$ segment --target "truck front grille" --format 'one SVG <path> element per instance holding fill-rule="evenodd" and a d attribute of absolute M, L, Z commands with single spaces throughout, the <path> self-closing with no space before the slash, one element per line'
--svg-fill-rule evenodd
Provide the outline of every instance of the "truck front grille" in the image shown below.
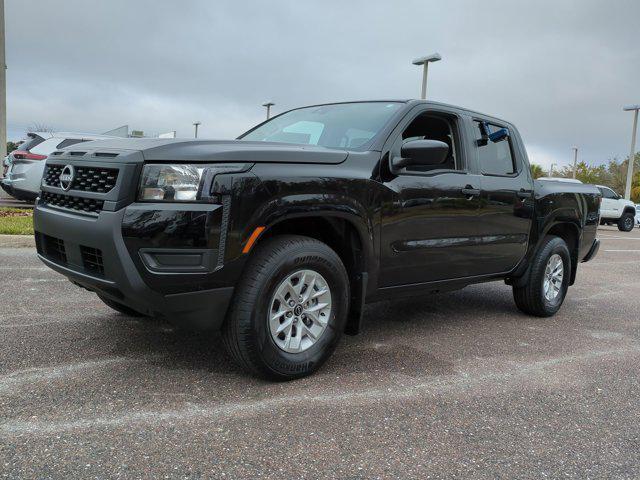
<path fill-rule="evenodd" d="M 76 166 L 75 173 L 73 181 L 69 190 L 74 190 L 98 193 L 107 193 L 115 187 L 118 176 L 118 170 L 114 169 L 98 167 Z M 60 187 L 59 177 L 65 165 L 58 165 L 52 164 L 46 166 L 43 178 L 46 185 L 54 187 Z"/>
<path fill-rule="evenodd" d="M 79 197 L 48 192 L 41 192 L 41 201 L 46 205 L 50 205 L 55 207 L 64 208 L 87 213 L 97 214 L 103 209 L 104 201 Z"/>

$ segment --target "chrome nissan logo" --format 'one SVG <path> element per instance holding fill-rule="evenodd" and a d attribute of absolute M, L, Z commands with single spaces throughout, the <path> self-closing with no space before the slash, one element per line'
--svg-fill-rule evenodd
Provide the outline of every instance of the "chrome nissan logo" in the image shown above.
<path fill-rule="evenodd" d="M 59 182 L 60 186 L 63 190 L 67 191 L 71 188 L 75 175 L 75 171 L 73 165 L 66 165 L 63 169 L 59 177 Z"/>

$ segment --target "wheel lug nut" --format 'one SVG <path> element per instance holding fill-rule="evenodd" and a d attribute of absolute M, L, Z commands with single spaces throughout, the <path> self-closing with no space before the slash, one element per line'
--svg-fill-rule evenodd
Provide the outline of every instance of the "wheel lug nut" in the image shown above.
<path fill-rule="evenodd" d="M 286 317 L 290 318 L 293 315 L 292 312 L 287 312 L 286 315 Z"/>
<path fill-rule="evenodd" d="M 289 301 L 289 306 L 292 307 L 296 306 L 295 305 L 295 302 L 292 300 Z"/>

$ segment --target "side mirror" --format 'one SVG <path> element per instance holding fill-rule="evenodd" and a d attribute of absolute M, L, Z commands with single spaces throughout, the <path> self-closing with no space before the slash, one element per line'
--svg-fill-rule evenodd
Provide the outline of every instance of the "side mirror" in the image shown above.
<path fill-rule="evenodd" d="M 509 133 L 508 129 L 504 128 L 502 128 L 490 134 L 489 133 L 489 138 L 493 143 L 497 143 L 502 141 L 508 138 L 509 137 Z"/>
<path fill-rule="evenodd" d="M 449 147 L 445 142 L 434 140 L 414 140 L 405 143 L 401 148 L 401 156 L 393 158 L 391 162 L 391 169 L 395 174 L 401 169 L 411 166 L 432 166 L 444 163 L 449 152 Z"/>

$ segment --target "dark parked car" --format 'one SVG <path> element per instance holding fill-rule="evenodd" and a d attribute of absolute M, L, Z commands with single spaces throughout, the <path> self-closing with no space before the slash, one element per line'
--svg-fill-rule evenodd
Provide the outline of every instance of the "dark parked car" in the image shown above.
<path fill-rule="evenodd" d="M 90 142 L 55 152 L 47 160 L 42 192 L 34 216 L 38 253 L 43 262 L 80 286 L 95 292 L 107 305 L 126 314 L 162 316 L 176 324 L 220 329 L 230 355 L 250 372 L 273 379 L 291 379 L 312 373 L 330 356 L 343 332 L 358 333 L 365 302 L 458 289 L 470 284 L 498 280 L 511 284 L 517 307 L 530 315 L 549 316 L 557 312 L 576 277 L 578 263 L 591 259 L 598 251 L 599 190 L 589 185 L 532 181 L 524 145 L 515 127 L 506 121 L 448 105 L 413 100 L 343 103 L 295 109 L 268 120 L 233 141 L 134 139 Z"/>

